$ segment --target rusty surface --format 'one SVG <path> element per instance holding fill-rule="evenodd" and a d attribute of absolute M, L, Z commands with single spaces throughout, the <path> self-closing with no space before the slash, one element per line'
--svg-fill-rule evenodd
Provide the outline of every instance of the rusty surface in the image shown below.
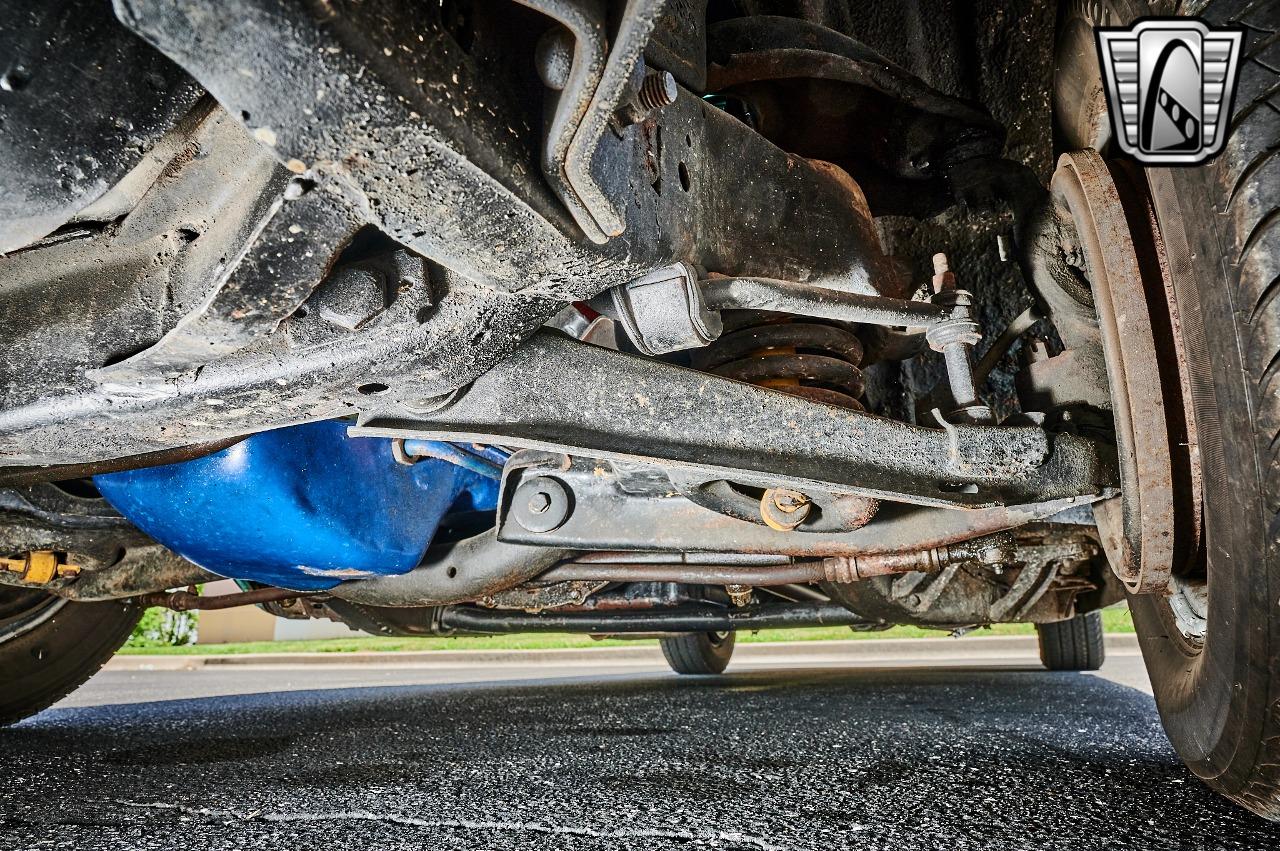
<path fill-rule="evenodd" d="M 694 368 L 737 380 L 746 381 L 814 401 L 857 410 L 864 410 L 861 398 L 865 390 L 865 379 L 861 364 L 865 351 L 852 326 L 845 323 L 820 323 L 762 311 L 736 310 L 721 312 L 725 332 L 709 345 L 692 351 L 690 363 Z M 822 512 L 824 518 L 841 517 L 846 528 L 855 528 L 868 522 L 878 510 L 878 500 L 847 496 L 829 500 Z M 686 495 L 697 494 L 701 489 L 693 487 Z"/>
<path fill-rule="evenodd" d="M 112 260 L 111 229 L 13 253 L 3 260 L 9 274 L 31 275 L 34 299 L 65 256 L 81 257 L 84 266 L 65 276 L 70 296 L 87 303 L 75 332 L 58 346 L 32 342 L 44 362 L 6 385 L 0 418 L 0 460 L 16 466 L 119 457 L 361 411 L 393 416 L 458 389 L 509 351 L 559 308 L 681 258 L 717 273 L 803 281 L 864 294 L 902 295 L 909 284 L 883 254 L 861 190 L 842 170 L 785 152 L 724 111 L 681 88 L 675 102 L 603 136 L 593 172 L 625 214 L 625 232 L 600 246 L 586 239 L 540 172 L 541 98 L 528 98 L 529 69 L 501 47 L 510 39 L 532 50 L 539 15 L 513 4 L 474 12 L 486 49 L 467 50 L 443 12 L 404 0 L 292 5 L 271 0 L 231 0 L 205 7 L 162 0 L 121 0 L 116 7 L 122 22 L 191 72 L 221 105 L 220 127 L 231 139 L 213 151 L 232 160 L 208 187 L 182 188 L 179 201 L 210 200 L 241 176 L 234 166 L 258 160 L 270 185 L 261 202 L 242 214 L 207 216 L 216 227 L 197 232 L 185 214 L 163 230 L 183 256 L 228 258 L 220 284 L 187 264 L 163 264 L 183 297 L 174 303 L 160 286 L 141 303 L 128 270 L 108 292 L 97 286 L 101 264 Z M 320 335 L 297 303 L 331 261 L 335 246 L 325 240 L 358 223 L 357 243 L 374 230 L 441 265 L 430 275 L 439 295 L 430 305 Z M 183 155 L 159 183 L 175 188 L 214 160 Z M 6 336 L 63 322 L 66 305 L 47 298 L 58 321 L 0 323 Z M 284 204 L 245 255 L 238 236 L 255 233 L 274 196 Z M 621 67 L 630 53 L 630 29 L 612 41 Z M 629 3 L 633 30 L 657 3 Z M 357 392 L 372 377 L 389 389 L 376 399 Z M 616 108 L 604 81 L 595 94 Z M 316 204 L 316 217 L 289 220 Z M 244 207 L 254 192 L 231 198 Z M 149 270 L 151 252 L 137 258 Z M 396 301 L 407 308 L 413 290 Z"/>
<path fill-rule="evenodd" d="M 823 324 L 765 311 L 736 310 L 722 312 L 725 332 L 708 346 L 691 351 L 691 365 L 698 369 L 820 402 L 858 410 L 864 409 L 861 399 L 865 389 L 865 376 L 860 366 L 864 355 L 863 344 L 847 323 Z"/>
<path fill-rule="evenodd" d="M 545 583 L 516 586 L 480 598 L 477 602 L 480 606 L 487 608 L 539 611 L 549 609 L 566 609 L 582 603 L 608 583 L 598 580 L 549 580 Z"/>
<path fill-rule="evenodd" d="M 914 571 L 933 572 L 941 569 L 948 564 L 945 547 L 907 552 L 833 558 L 824 560 L 824 579 L 830 582 L 843 583 L 860 581 L 875 576 L 889 575 Z"/>
<path fill-rule="evenodd" d="M 0 570 L 0 584 L 42 589 L 74 601 L 87 602 L 117 599 L 152 593 L 166 589 L 212 581 L 223 578 L 205 570 L 158 545 L 130 547 L 122 558 L 114 564 L 98 569 L 86 569 L 73 576 L 57 577 L 47 584 L 39 585 L 24 582 L 16 575 Z"/>
<path fill-rule="evenodd" d="M 1175 525 L 1174 480 L 1159 354 L 1156 347 L 1145 282 L 1148 275 L 1156 274 L 1155 286 L 1160 287 L 1159 270 L 1140 263 L 1126 211 L 1111 173 L 1097 152 L 1085 151 L 1062 155 L 1051 185 L 1056 204 L 1074 223 L 1096 307 L 1112 399 L 1122 485 L 1120 511 L 1107 506 L 1097 512 L 1102 537 L 1118 575 L 1134 594 L 1167 591 L 1174 560 Z"/>
<path fill-rule="evenodd" d="M 704 601 L 703 589 L 669 582 L 652 582 L 638 581 L 625 584 L 592 595 L 577 603 L 560 608 L 560 612 L 620 612 L 672 608 L 687 603 Z"/>
<path fill-rule="evenodd" d="M 1176 279 L 1190 274 L 1186 268 L 1192 256 L 1185 234 L 1176 229 L 1166 236 L 1162 231 L 1146 180 L 1164 180 L 1163 175 L 1146 175 L 1125 164 L 1123 172 L 1132 197 L 1136 199 L 1130 214 L 1135 233 L 1142 236 L 1134 242 L 1145 268 L 1159 267 L 1159 287 L 1155 286 L 1151 274 L 1143 278 L 1151 310 L 1153 332 L 1160 357 L 1160 374 L 1170 432 L 1169 443 L 1174 479 L 1176 527 L 1174 571 L 1193 570 L 1200 553 L 1203 505 L 1203 475 L 1190 364 L 1208 362 L 1206 351 L 1188 352 L 1188 346 L 1203 338 L 1203 328 L 1187 333 L 1184 323 L 1191 327 L 1200 322 L 1199 315 L 1180 310 Z M 1182 221 L 1181 208 L 1168 210 L 1169 221 Z"/>
<path fill-rule="evenodd" d="M 823 584 L 822 589 L 835 599 L 870 618 L 889 623 L 960 627 L 999 622 L 1052 622 L 1072 617 L 1079 596 L 1092 593 L 1107 583 L 1109 569 L 1094 558 L 1099 551 L 1092 527 L 1056 524 L 1031 524 L 1012 532 L 1012 546 L 995 561 L 988 562 L 979 551 L 976 558 L 954 560 L 938 569 L 868 577 L 859 581 Z"/>
<path fill-rule="evenodd" d="M 832 491 L 925 504 L 976 507 L 1098 494 L 1112 483 L 1113 475 L 1095 443 L 1067 434 L 1049 434 L 1036 427 L 949 426 L 930 429 L 800 399 L 782 393 L 580 343 L 541 332 L 444 407 L 414 417 L 364 418 L 352 435 L 460 440 L 516 446 L 681 469 L 689 473 L 765 487 L 790 487 L 803 493 Z"/>
<path fill-rule="evenodd" d="M 574 509 L 562 525 L 550 532 L 532 533 L 500 514 L 499 536 L 502 540 L 579 550 L 674 551 L 671 561 L 688 561 L 678 553 L 737 553 L 787 555 L 812 558 L 901 552 L 947 545 L 1012 528 L 1050 516 L 1068 508 L 1093 502 L 1095 497 L 1068 498 L 1027 505 L 972 510 L 936 509 L 887 502 L 871 522 L 855 530 L 820 532 L 780 532 L 760 523 L 726 514 L 688 500 L 658 470 L 639 468 L 643 475 L 609 463 L 579 459 L 565 467 L 554 456 L 537 452 L 513 457 L 504 488 L 503 506 L 524 477 L 552 476 L 572 489 Z"/>
<path fill-rule="evenodd" d="M 202 610 L 217 610 L 271 602 L 276 602 L 314 595 L 306 593 L 271 587 L 229 594 L 204 596 L 184 590 L 162 593 L 153 593 L 138 595 L 133 598 L 136 604 L 146 607 L 162 607 L 177 611 Z"/>
<path fill-rule="evenodd" d="M 671 0 L 665 4 L 663 14 L 657 20 L 651 37 L 645 48 L 645 63 L 672 73 L 680 84 L 700 94 L 706 91 L 706 50 L 707 0 Z"/>
<path fill-rule="evenodd" d="M 948 205 L 951 197 L 941 179 L 944 164 L 958 147 L 969 157 L 978 152 L 998 153 L 1005 132 L 975 104 L 943 93 L 863 42 L 808 21 L 765 15 L 717 21 L 709 27 L 709 88 L 748 103 L 759 132 L 787 150 L 836 163 L 849 170 L 871 198 L 878 214 L 904 214 L 924 218 Z M 911 51 L 915 54 L 936 54 L 932 46 Z"/>
<path fill-rule="evenodd" d="M 1012 536 L 1007 531 L 996 535 L 920 550 L 826 559 L 823 564 L 826 582 L 851 582 L 865 580 L 873 577 L 918 572 L 936 572 L 957 563 L 978 562 L 988 565 L 1005 565 L 1015 558 Z"/>
<path fill-rule="evenodd" d="M 69 485 L 38 483 L 32 485 L 0 489 L 0 555 L 19 554 L 41 549 L 74 554 L 75 563 L 90 572 L 119 562 L 121 550 L 152 544 L 152 540 L 102 499 L 93 497 L 90 492 Z"/>
<path fill-rule="evenodd" d="M 783 489 L 766 489 L 759 503 L 759 517 L 768 526 L 776 530 L 788 532 L 797 528 L 807 519 L 813 509 L 812 502 L 803 493 L 783 488 Z"/>
<path fill-rule="evenodd" d="M 578 580 L 595 580 L 615 582 L 676 582 L 696 584 L 761 586 L 799 584 L 822 581 L 825 577 L 822 561 L 809 561 L 791 564 L 767 566 L 720 565 L 708 564 L 586 563 L 566 562 L 536 577 L 539 583 Z"/>
<path fill-rule="evenodd" d="M 777 565 L 748 565 L 672 563 L 668 564 L 611 562 L 565 562 L 537 577 L 538 583 L 592 580 L 615 582 L 676 582 L 693 584 L 755 586 L 760 587 L 827 582 L 856 582 L 872 577 L 920 571 L 933 572 L 954 563 L 980 560 L 989 546 L 994 552 L 989 558 L 1012 560 L 1012 545 L 981 539 L 974 541 L 927 549 L 822 559 Z"/>
<path fill-rule="evenodd" d="M 102 461 L 79 464 L 55 465 L 36 467 L 0 467 L 0 487 L 10 487 L 88 477 L 106 473 L 178 463 L 206 456 L 239 443 L 244 437 L 238 436 L 221 440 Z"/>

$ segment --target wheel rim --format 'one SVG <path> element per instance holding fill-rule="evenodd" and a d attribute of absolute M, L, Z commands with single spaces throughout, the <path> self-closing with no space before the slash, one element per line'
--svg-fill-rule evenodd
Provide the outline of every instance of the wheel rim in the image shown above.
<path fill-rule="evenodd" d="M 1200 581 L 1194 581 L 1174 576 L 1175 591 L 1166 600 L 1174 624 L 1190 648 L 1195 652 L 1199 652 L 1203 647 L 1208 625 L 1209 588 L 1207 578 Z"/>

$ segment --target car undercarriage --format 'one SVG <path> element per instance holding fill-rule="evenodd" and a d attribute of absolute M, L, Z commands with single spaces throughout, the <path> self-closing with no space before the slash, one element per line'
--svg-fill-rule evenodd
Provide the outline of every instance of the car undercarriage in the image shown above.
<path fill-rule="evenodd" d="M 1280 586 L 1271 551 L 1246 529 L 1271 523 L 1275 109 L 1236 107 L 1239 124 L 1218 166 L 1148 170 L 1116 150 L 1102 92 L 1092 28 L 1134 18 L 1125 3 L 790 3 L 787 0 L 19 0 L 0 29 L 0 635 L 24 639 L 51 619 L 73 620 L 77 606 L 119 611 L 124 636 L 145 605 L 180 610 L 255 604 L 282 618 L 328 618 L 380 636 L 546 632 L 661 638 L 677 670 L 715 673 L 727 664 L 734 631 L 819 625 L 878 631 L 902 623 L 959 632 L 1007 622 L 1040 626 L 1046 664 L 1057 668 L 1097 667 L 1090 648 L 1060 639 L 1126 596 L 1150 642 L 1176 635 L 1187 656 L 1206 658 L 1214 627 L 1209 581 L 1234 582 L 1242 595 Z M 1280 784 L 1174 741 L 1197 774 L 1260 813 L 1280 813 Z M 1280 614 L 1260 608 L 1263 666 L 1249 707 L 1264 706 L 1280 691 Z M 1176 8 L 1256 34 L 1265 59 L 1274 4 Z M 1218 310 L 1199 268 L 1240 244 L 1221 269 L 1253 303 Z M 35 688 L 39 694 L 0 716 L 19 717 L 66 693 L 66 684 Z M 1222 558 L 1257 563 L 1255 579 L 1217 581 Z M 242 591 L 200 596 L 192 586 L 233 578 Z M 1218 370 L 1228 340 L 1256 336 Z M 1230 399 L 1223 382 L 1258 376 Z"/>

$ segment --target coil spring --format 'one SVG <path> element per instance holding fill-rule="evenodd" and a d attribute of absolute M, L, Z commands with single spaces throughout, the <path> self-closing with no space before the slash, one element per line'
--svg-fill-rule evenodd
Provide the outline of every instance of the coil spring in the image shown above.
<path fill-rule="evenodd" d="M 864 353 L 863 345 L 856 335 L 846 327 L 797 318 L 787 314 L 758 311 L 724 311 L 725 329 L 719 339 L 694 354 L 692 365 L 698 369 L 824 403 L 862 411 L 860 399 L 866 387 L 860 366 Z"/>

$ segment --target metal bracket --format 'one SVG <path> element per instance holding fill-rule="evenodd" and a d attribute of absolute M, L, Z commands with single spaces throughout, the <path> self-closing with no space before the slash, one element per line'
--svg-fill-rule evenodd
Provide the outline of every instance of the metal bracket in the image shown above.
<path fill-rule="evenodd" d="M 569 154 L 576 134 L 604 70 L 607 52 L 605 7 L 601 0 L 516 0 L 521 4 L 544 13 L 563 26 L 545 33 L 538 46 L 538 71 L 548 89 L 546 126 L 542 152 L 542 170 L 557 194 L 588 238 L 600 245 L 609 238 L 594 218 L 588 199 L 603 198 L 603 192 L 590 172 L 569 168 Z"/>
<path fill-rule="evenodd" d="M 1017 507 L 999 507 L 966 511 L 887 504 L 869 524 L 852 531 L 824 532 L 787 532 L 723 514 L 697 504 L 680 494 L 659 468 L 627 468 L 601 460 L 529 451 L 515 454 L 505 470 L 498 512 L 498 539 L 505 542 L 591 550 L 624 551 L 721 552 L 791 555 L 809 558 L 863 556 L 912 551 L 950 545 L 1044 519 L 1071 505 L 1092 503 L 1092 497 L 1072 497 Z M 527 500 L 531 483 L 555 482 L 565 496 L 554 524 L 524 524 L 517 500 Z"/>
<path fill-rule="evenodd" d="M 625 216 L 618 199 L 611 196 L 591 168 L 610 121 L 632 84 L 654 26 L 665 5 L 665 0 L 629 0 L 609 52 L 605 4 L 597 0 L 516 0 L 549 16 L 564 26 L 573 41 L 569 45 L 561 34 L 553 34 L 539 46 L 539 70 L 545 83 L 554 92 L 549 99 L 549 119 L 543 150 L 543 171 L 588 238 L 601 244 L 625 230 Z"/>

